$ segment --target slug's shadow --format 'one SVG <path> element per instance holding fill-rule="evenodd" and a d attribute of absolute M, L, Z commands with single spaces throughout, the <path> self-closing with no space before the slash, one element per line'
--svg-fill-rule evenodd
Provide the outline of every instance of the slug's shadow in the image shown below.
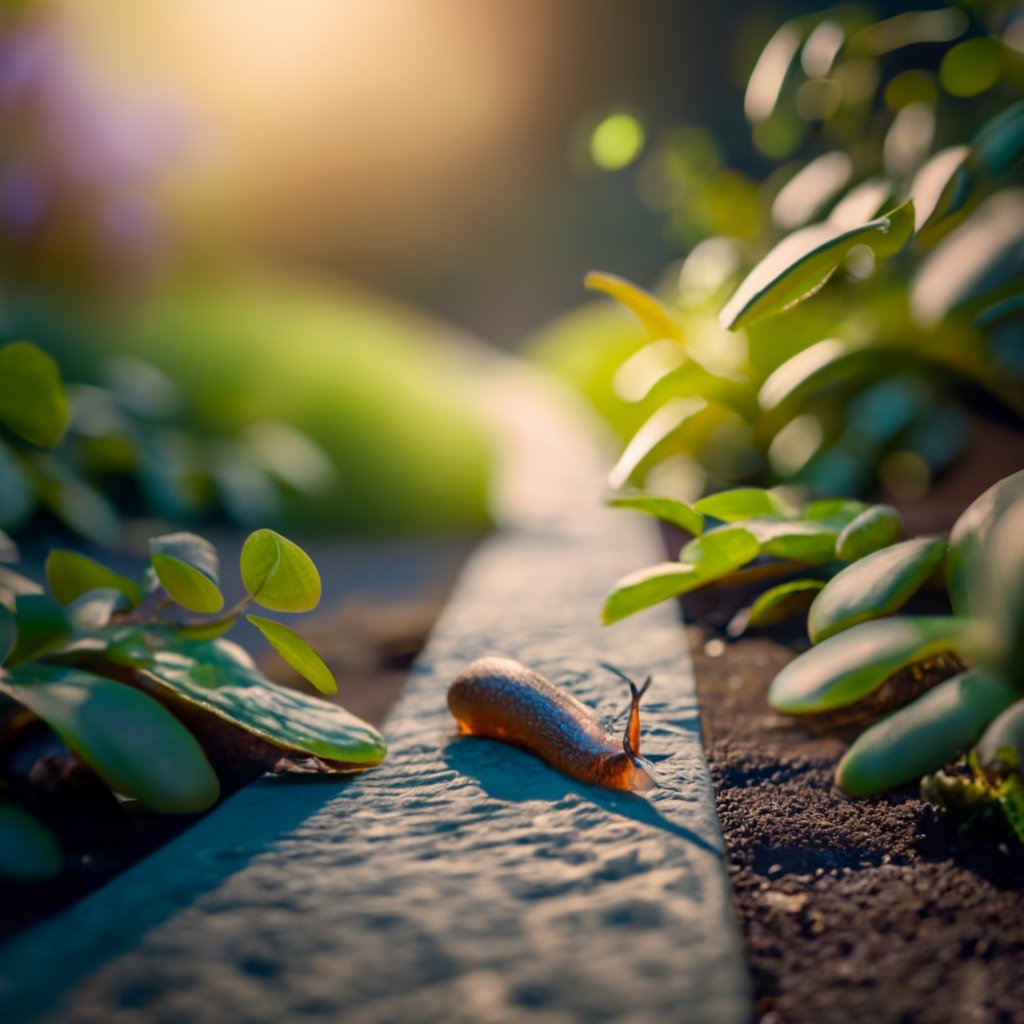
<path fill-rule="evenodd" d="M 442 751 L 445 764 L 459 774 L 475 779 L 488 796 L 504 802 L 521 802 L 532 800 L 556 802 L 574 793 L 608 812 L 667 832 L 718 858 L 723 859 L 723 851 L 692 830 L 663 813 L 650 798 L 626 791 L 613 790 L 577 781 L 560 773 L 532 755 L 502 742 L 478 737 L 453 736 Z M 671 793 L 673 789 L 663 784 L 660 791 Z M 656 801 L 659 789 L 652 794 Z"/>

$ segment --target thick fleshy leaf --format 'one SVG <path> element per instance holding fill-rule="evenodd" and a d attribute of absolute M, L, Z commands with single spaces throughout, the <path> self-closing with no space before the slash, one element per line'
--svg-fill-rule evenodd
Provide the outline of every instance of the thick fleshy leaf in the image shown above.
<path fill-rule="evenodd" d="M 704 517 L 690 506 L 681 501 L 674 499 L 652 495 L 640 494 L 613 498 L 608 501 L 609 507 L 628 509 L 641 512 L 677 526 L 696 536 L 702 533 L 704 525 Z"/>
<path fill-rule="evenodd" d="M 833 528 L 841 531 L 870 506 L 863 502 L 849 499 L 818 499 L 808 503 L 803 510 L 802 516 L 805 520 L 825 523 Z"/>
<path fill-rule="evenodd" d="M 913 203 L 906 203 L 883 216 L 853 229 L 840 229 L 828 222 L 801 229 L 785 238 L 751 271 L 721 312 L 720 321 L 723 327 L 734 330 L 788 310 L 816 293 L 829 279 L 853 247 L 866 244 L 879 257 L 891 255 L 903 247 L 912 235 L 914 226 Z"/>
<path fill-rule="evenodd" d="M 60 549 L 52 549 L 45 562 L 45 572 L 48 585 L 53 595 L 61 605 L 67 605 L 90 590 L 98 588 L 119 590 L 134 606 L 140 599 L 140 588 L 136 582 L 110 569 L 98 561 L 77 552 Z"/>
<path fill-rule="evenodd" d="M 988 770 L 1000 769 L 1004 772 L 1019 771 L 1024 764 L 1024 700 L 1018 700 L 999 714 L 986 729 L 977 745 L 978 758 L 981 767 Z"/>
<path fill-rule="evenodd" d="M 759 596 L 751 607 L 749 615 L 749 625 L 756 627 L 769 627 L 807 608 L 824 585 L 824 581 L 812 579 L 799 579 L 789 581 L 767 590 Z"/>
<path fill-rule="evenodd" d="M 16 805 L 5 800 L 0 800 L 0 878 L 20 880 L 28 880 L 52 878 L 60 873 L 62 866 L 62 856 L 52 831 L 38 820 Z"/>
<path fill-rule="evenodd" d="M 205 574 L 191 565 L 173 556 L 159 553 L 151 555 L 152 565 L 161 584 L 175 602 L 188 610 L 202 614 L 214 614 L 224 607 L 224 597 L 215 583 Z"/>
<path fill-rule="evenodd" d="M 852 562 L 898 541 L 902 533 L 902 521 L 898 511 L 891 506 L 879 504 L 869 507 L 856 516 L 841 532 L 836 542 L 836 554 L 842 560 Z"/>
<path fill-rule="evenodd" d="M 800 655 L 786 666 L 771 683 L 768 696 L 771 707 L 780 713 L 794 715 L 813 714 L 842 708 L 866 698 L 900 669 L 943 653 L 971 653 L 975 628 L 969 620 L 943 616 L 939 617 L 892 618 L 862 623 L 828 639 Z"/>
<path fill-rule="evenodd" d="M 68 409 L 57 365 L 51 357 L 30 342 L 17 342 L 0 348 L 0 421 L 25 440 L 44 448 L 53 447 L 62 437 L 68 421 Z"/>
<path fill-rule="evenodd" d="M 321 581 L 314 563 L 299 546 L 272 530 L 262 529 L 252 533 L 243 544 L 240 563 L 242 579 L 247 590 L 257 603 L 272 610 L 284 612 L 300 612 L 315 609 L 321 597 Z"/>
<path fill-rule="evenodd" d="M 586 275 L 584 282 L 588 289 L 602 292 L 616 299 L 632 311 L 641 321 L 653 339 L 678 339 L 680 335 L 680 327 L 675 318 L 661 302 L 649 293 L 617 275 L 600 272 L 591 272 Z"/>
<path fill-rule="evenodd" d="M 7 659 L 9 665 L 17 665 L 31 658 L 56 648 L 69 635 L 70 625 L 63 608 L 47 594 L 20 594 L 15 598 L 16 642 Z"/>
<path fill-rule="evenodd" d="M 979 595 L 982 617 L 992 625 L 994 632 L 992 653 L 987 660 L 988 667 L 1015 685 L 1024 685 L 1024 496 L 999 516 L 990 533 L 986 544 L 984 572 L 975 582 L 975 588 Z"/>
<path fill-rule="evenodd" d="M 264 617 L 250 614 L 245 617 L 262 633 L 284 660 L 319 691 L 329 695 L 337 692 L 337 683 L 330 669 L 305 640 L 292 630 L 282 624 Z"/>
<path fill-rule="evenodd" d="M 736 524 L 751 533 L 759 543 L 762 554 L 810 565 L 824 564 L 833 560 L 837 531 L 824 522 L 800 520 L 762 518 L 742 521 Z"/>
<path fill-rule="evenodd" d="M 812 642 L 817 643 L 860 622 L 888 615 L 902 607 L 935 571 L 945 557 L 947 546 L 944 538 L 919 538 L 901 542 L 871 553 L 848 566 L 831 579 L 812 604 L 808 618 L 808 632 Z"/>
<path fill-rule="evenodd" d="M 988 724 L 1020 696 L 1019 691 L 998 677 L 977 671 L 968 671 L 941 682 L 911 703 L 867 729 L 848 750 L 837 768 L 836 785 L 850 796 L 863 797 L 915 780 L 948 764 L 979 737 Z"/>
<path fill-rule="evenodd" d="M 154 699 L 128 685 L 76 669 L 35 664 L 0 680 L 0 689 L 38 715 L 115 791 L 137 799 L 154 810 L 166 813 L 195 813 L 210 807 L 219 797 L 219 782 L 196 739 L 171 713 Z"/>
<path fill-rule="evenodd" d="M 782 499 L 772 491 L 760 488 L 737 488 L 716 493 L 702 498 L 694 504 L 694 510 L 703 515 L 726 521 L 733 522 L 761 516 L 783 516 L 789 514 L 790 510 Z"/>
<path fill-rule="evenodd" d="M 372 766 L 382 761 L 386 753 L 385 741 L 376 729 L 337 705 L 275 684 L 235 655 L 232 645 L 224 641 L 189 645 L 184 650 L 201 657 L 202 662 L 177 652 L 163 652 L 156 657 L 156 664 L 145 676 L 183 699 L 235 724 L 287 752 L 344 765 Z"/>
<path fill-rule="evenodd" d="M 954 525 L 949 538 L 948 579 L 950 598 L 954 610 L 958 615 L 978 614 L 984 606 L 984 595 L 978 592 L 978 582 L 984 572 L 984 554 L 989 535 L 997 519 L 1024 495 L 1024 469 L 998 482 L 984 492 L 963 512 Z"/>
<path fill-rule="evenodd" d="M 687 422 L 707 408 L 707 403 L 704 399 L 693 396 L 672 398 L 654 412 L 637 431 L 610 472 L 608 478 L 610 486 L 617 488 L 624 485 L 647 456 L 660 444 Z"/>
<path fill-rule="evenodd" d="M 734 527 L 725 527 L 697 538 L 685 547 L 679 562 L 666 562 L 629 575 L 620 580 L 606 598 L 602 613 L 603 624 L 609 625 L 637 612 L 726 576 L 755 558 L 759 552 L 758 542 L 748 531 Z"/>

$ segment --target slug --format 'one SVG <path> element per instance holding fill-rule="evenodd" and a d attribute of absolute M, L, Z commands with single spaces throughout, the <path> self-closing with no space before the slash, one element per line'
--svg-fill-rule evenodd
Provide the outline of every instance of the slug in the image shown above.
<path fill-rule="evenodd" d="M 630 681 L 631 701 L 628 722 L 622 740 L 607 733 L 593 711 L 574 697 L 555 686 L 542 675 L 510 659 L 487 657 L 473 662 L 455 678 L 448 691 L 448 704 L 461 733 L 501 740 L 531 752 L 557 770 L 576 779 L 614 789 L 645 793 L 657 787 L 651 764 L 640 757 L 640 731 L 639 704 L 651 681 L 649 677 L 640 690 Z"/>

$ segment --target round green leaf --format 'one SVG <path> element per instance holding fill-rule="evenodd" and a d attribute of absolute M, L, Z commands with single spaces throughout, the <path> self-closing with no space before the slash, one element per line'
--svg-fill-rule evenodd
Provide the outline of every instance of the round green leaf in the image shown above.
<path fill-rule="evenodd" d="M 183 562 L 202 573 L 214 583 L 219 583 L 219 562 L 216 550 L 210 542 L 202 537 L 190 532 L 180 532 L 151 538 L 149 544 L 151 554 L 159 554 L 169 556 Z"/>
<path fill-rule="evenodd" d="M 51 830 L 21 808 L 7 801 L 0 800 L 0 877 L 22 880 L 51 878 L 59 874 L 62 866 L 62 855 Z"/>
<path fill-rule="evenodd" d="M 725 328 L 734 330 L 788 310 L 815 294 L 828 280 L 854 246 L 868 245 L 878 257 L 891 255 L 903 247 L 911 237 L 914 227 L 913 203 L 907 202 L 883 216 L 852 229 L 841 229 L 827 222 L 800 229 L 785 238 L 750 272 L 721 312 L 720 323 Z"/>
<path fill-rule="evenodd" d="M 204 573 L 173 556 L 154 553 L 151 557 L 152 565 L 161 584 L 173 600 L 184 608 L 197 613 L 210 614 L 220 611 L 224 605 L 224 598 L 217 586 Z"/>
<path fill-rule="evenodd" d="M 760 516 L 780 516 L 788 514 L 789 510 L 783 501 L 774 492 L 760 488 L 737 488 L 716 493 L 702 498 L 694 504 L 694 510 L 703 515 L 727 521 L 738 521 Z"/>
<path fill-rule="evenodd" d="M 873 693 L 891 676 L 904 667 L 945 652 L 965 653 L 972 643 L 972 624 L 969 620 L 943 616 L 938 617 L 894 618 L 862 623 L 826 640 L 797 657 L 776 676 L 769 689 L 769 702 L 772 708 L 784 714 L 799 715 L 830 711 L 856 703 Z"/>
<path fill-rule="evenodd" d="M 272 530 L 260 529 L 251 534 L 243 546 L 240 563 L 242 579 L 247 590 L 257 603 L 272 610 L 284 612 L 302 612 L 315 608 L 321 597 L 321 581 L 315 565 L 306 553 L 294 543 Z"/>
<path fill-rule="evenodd" d="M 611 507 L 635 510 L 650 515 L 663 521 L 671 523 L 696 536 L 700 535 L 703 530 L 704 522 L 703 516 L 688 505 L 678 500 L 650 495 L 632 495 L 610 499 L 607 504 Z"/>
<path fill-rule="evenodd" d="M 984 595 L 978 592 L 978 583 L 984 574 L 984 555 L 989 535 L 997 519 L 1019 499 L 1024 496 L 1024 469 L 998 482 L 984 492 L 963 512 L 954 525 L 949 538 L 948 579 L 950 598 L 954 611 L 959 615 L 978 614 L 984 605 Z"/>
<path fill-rule="evenodd" d="M 17 342 L 0 348 L 0 420 L 19 436 L 32 443 L 45 448 L 54 447 L 62 436 L 68 422 L 68 409 L 57 365 L 51 357 L 30 342 Z"/>
<path fill-rule="evenodd" d="M 988 724 L 1019 697 L 1019 692 L 998 677 L 975 671 L 968 671 L 943 681 L 908 705 L 867 729 L 849 749 L 837 768 L 836 785 L 850 796 L 863 797 L 915 780 L 946 765 L 977 739 Z"/>
<path fill-rule="evenodd" d="M 49 595 L 41 594 L 21 593 L 15 597 L 16 642 L 7 659 L 8 665 L 16 665 L 58 647 L 69 634 L 70 625 L 63 609 Z"/>
<path fill-rule="evenodd" d="M 122 683 L 75 669 L 35 664 L 0 681 L 0 688 L 39 716 L 114 790 L 136 799 L 152 809 L 164 813 L 195 813 L 209 808 L 219 798 L 219 782 L 196 739 L 170 712 L 149 696 Z"/>
<path fill-rule="evenodd" d="M 803 510 L 802 518 L 809 521 L 821 522 L 837 530 L 841 530 L 869 507 L 864 502 L 845 499 L 822 499 L 809 502 Z"/>
<path fill-rule="evenodd" d="M 99 588 L 117 590 L 127 598 L 132 605 L 137 604 L 141 596 L 138 584 L 86 555 L 64 549 L 52 549 L 45 562 L 45 572 L 48 585 L 53 595 L 61 605 L 67 605 L 88 591 Z"/>
<path fill-rule="evenodd" d="M 208 711 L 293 754 L 317 757 L 325 761 L 347 766 L 370 766 L 380 763 L 386 754 L 386 745 L 380 733 L 370 725 L 337 705 L 273 683 L 255 669 L 239 660 L 230 643 L 216 642 L 181 646 L 186 652 L 202 658 L 201 663 L 180 652 L 163 652 L 157 655 L 155 665 L 144 675 L 183 699 Z"/>
<path fill-rule="evenodd" d="M 322 693 L 333 694 L 337 692 L 337 683 L 331 671 L 316 652 L 296 633 L 288 627 L 267 618 L 251 614 L 246 616 L 249 622 L 256 626 L 287 663 Z"/>
<path fill-rule="evenodd" d="M 759 543 L 761 553 L 778 558 L 810 565 L 826 563 L 833 560 L 837 532 L 824 522 L 765 518 L 745 520 L 737 524 L 753 535 Z"/>
<path fill-rule="evenodd" d="M 750 609 L 749 624 L 755 627 L 767 627 L 775 624 L 794 614 L 807 608 L 824 585 L 824 581 L 812 579 L 799 579 L 790 581 L 767 590 L 758 597 Z"/>
<path fill-rule="evenodd" d="M 868 555 L 848 566 L 831 579 L 811 605 L 808 620 L 808 632 L 812 642 L 817 643 L 860 622 L 885 616 L 902 607 L 933 573 L 945 557 L 947 546 L 943 538 L 919 538 L 898 543 Z"/>
<path fill-rule="evenodd" d="M 898 540 L 902 532 L 902 520 L 897 510 L 888 505 L 874 505 L 857 515 L 842 531 L 836 541 L 836 555 L 844 561 L 853 562 L 870 554 L 875 551 L 893 544 Z"/>

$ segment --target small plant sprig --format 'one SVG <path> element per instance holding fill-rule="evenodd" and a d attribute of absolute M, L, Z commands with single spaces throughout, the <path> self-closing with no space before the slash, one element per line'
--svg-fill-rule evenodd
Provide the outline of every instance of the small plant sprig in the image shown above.
<path fill-rule="evenodd" d="M 142 578 L 133 579 L 80 552 L 52 549 L 45 562 L 46 587 L 12 569 L 20 556 L 12 540 L 0 532 L 0 745 L 5 748 L 0 784 L 0 878 L 49 877 L 61 871 L 64 857 L 48 817 L 47 793 L 36 785 L 31 766 L 41 758 L 60 764 L 64 777 L 87 775 L 98 786 L 161 813 L 196 813 L 213 806 L 222 792 L 267 771 L 310 770 L 333 772 L 363 769 L 381 762 L 387 750 L 379 731 L 338 706 L 273 683 L 262 674 L 243 650 L 222 637 L 244 614 L 286 661 L 321 692 L 336 693 L 337 684 L 328 666 L 300 636 L 280 621 L 247 612 L 252 605 L 283 613 L 311 611 L 319 604 L 322 584 L 314 563 L 300 547 L 271 529 L 253 531 L 243 546 L 239 566 L 246 596 L 228 609 L 219 585 L 219 560 L 214 546 L 198 535 L 181 532 L 153 538 Z M 22 343 L 0 349 L 0 424 L 39 448 L 57 443 L 68 416 L 56 365 L 33 345 Z M 14 754 L 24 739 L 29 747 L 28 770 Z"/>

